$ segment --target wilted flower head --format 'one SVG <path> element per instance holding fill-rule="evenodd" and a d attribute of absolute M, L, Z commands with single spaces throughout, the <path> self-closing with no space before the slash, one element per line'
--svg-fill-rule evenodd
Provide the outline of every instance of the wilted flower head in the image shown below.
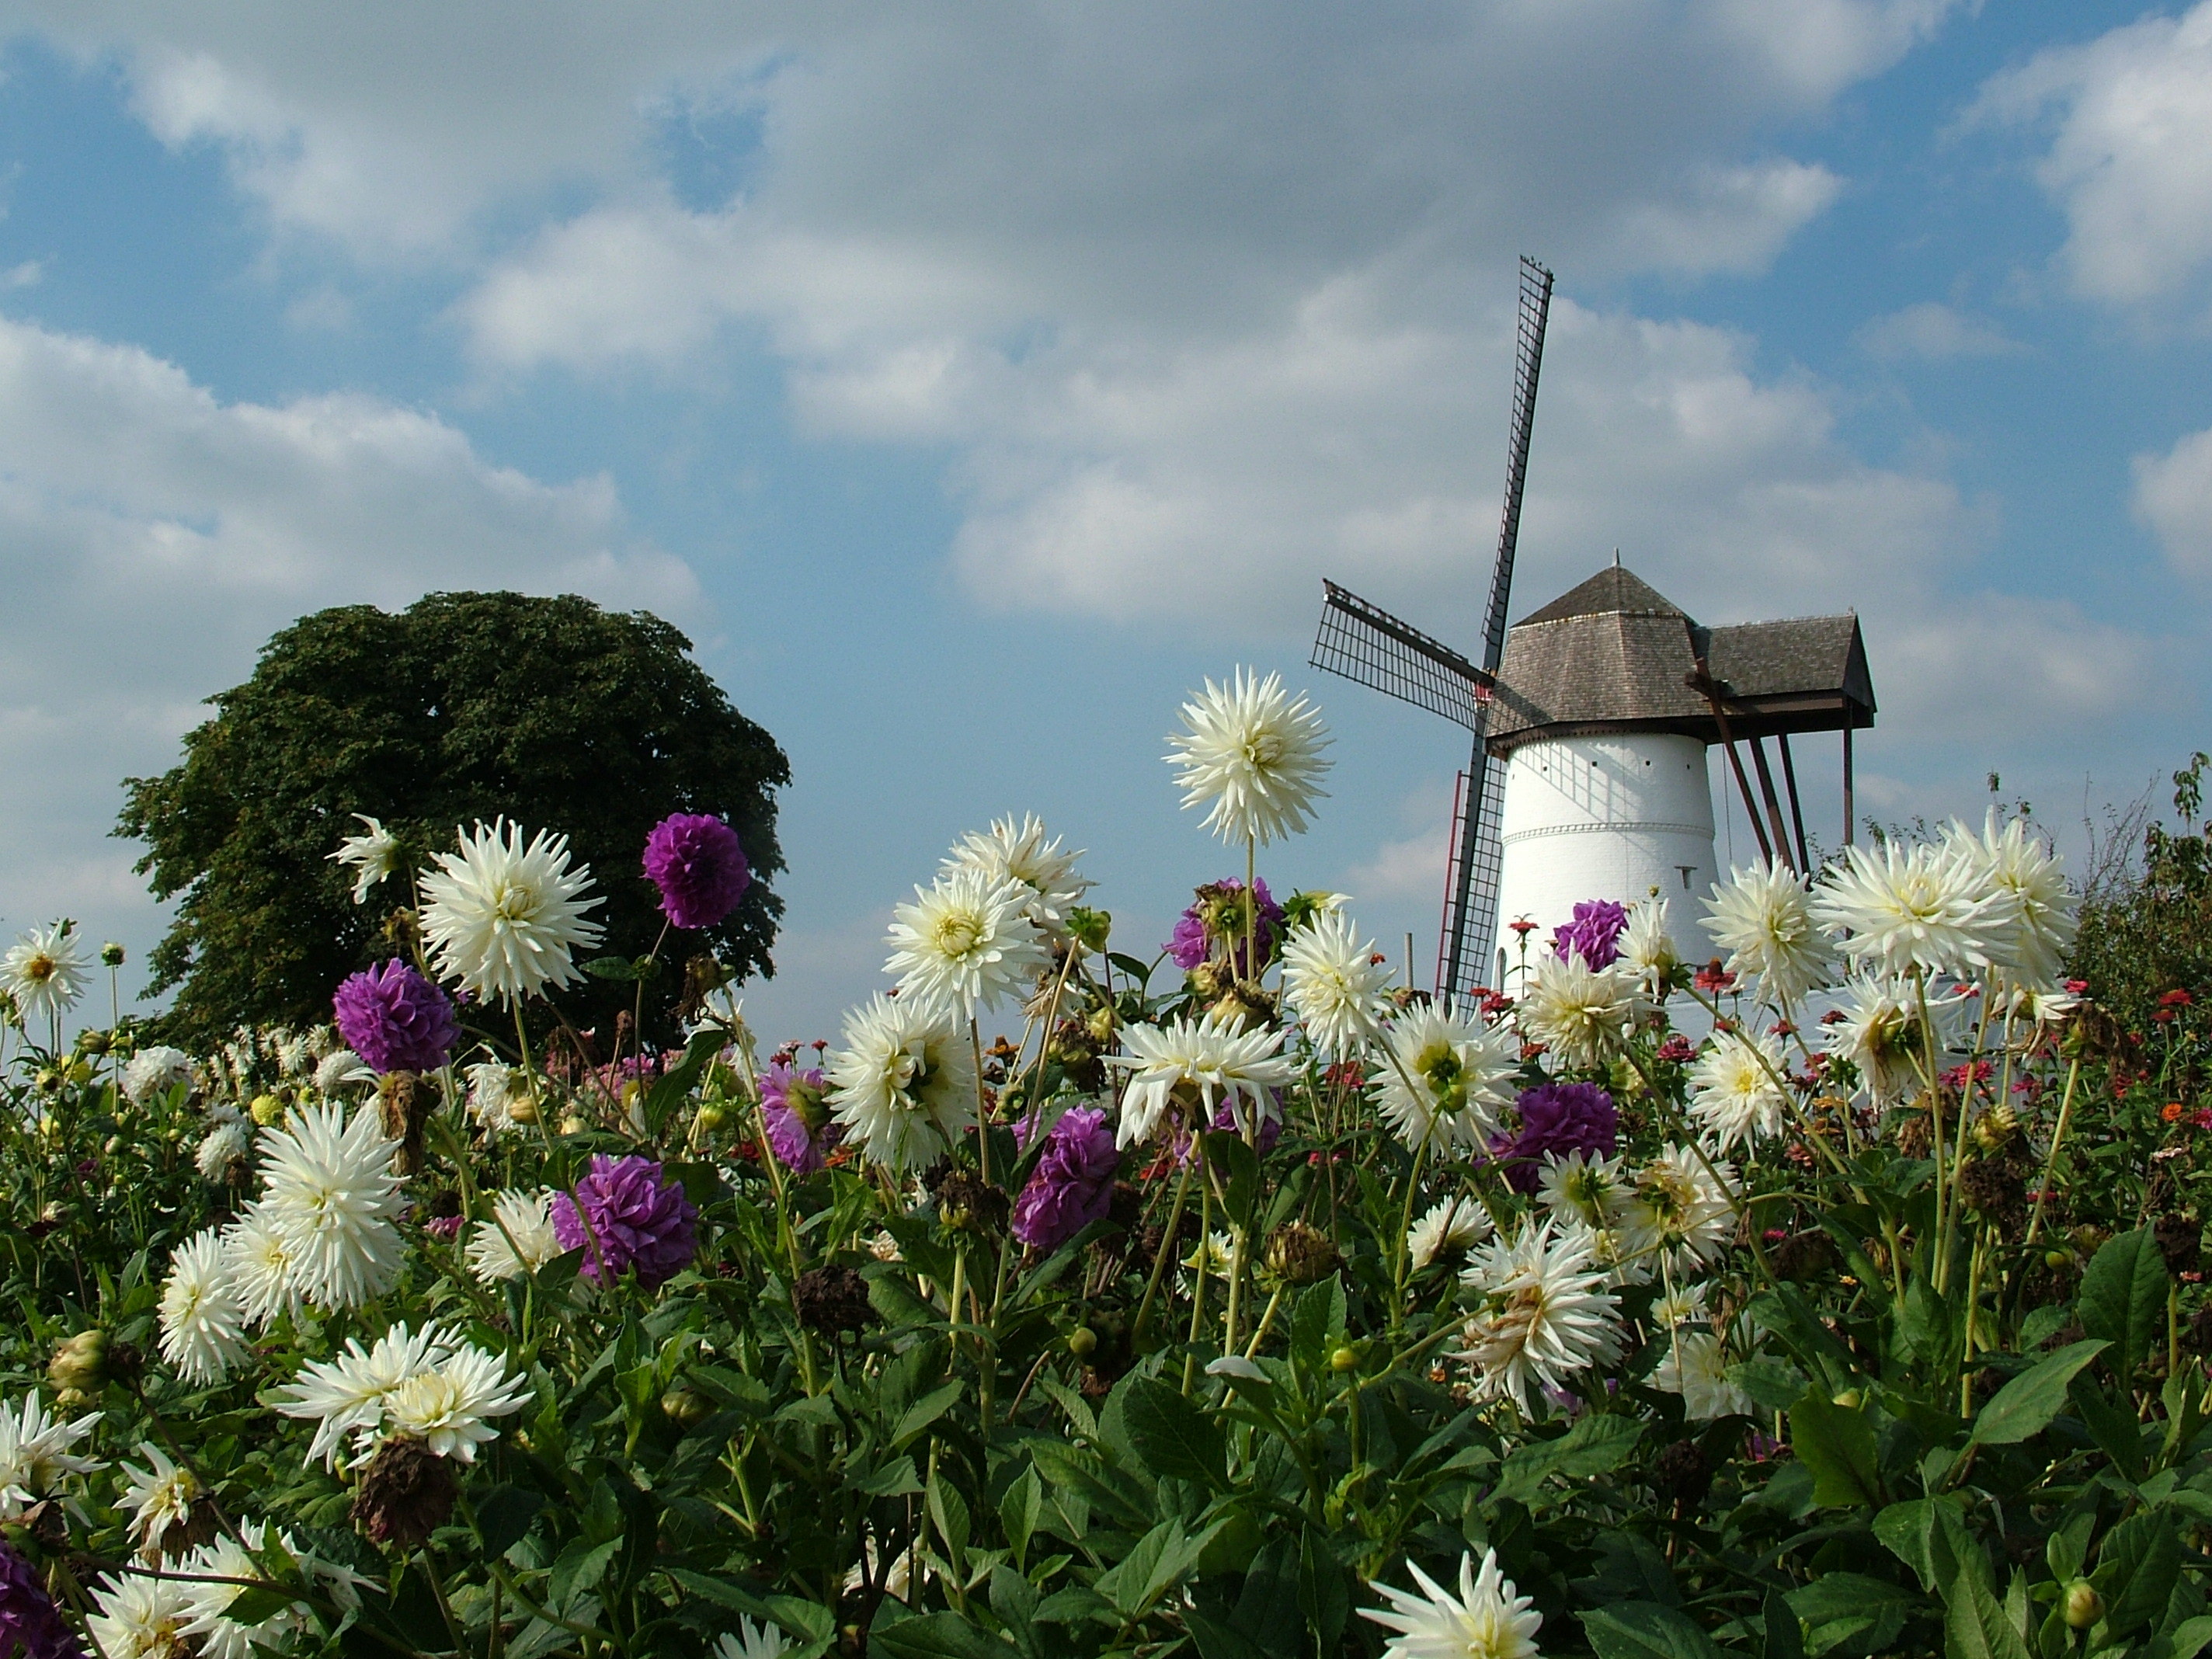
<path fill-rule="evenodd" d="M 1035 895 L 1024 884 L 1010 878 L 994 882 L 981 869 L 961 866 L 941 877 L 927 890 L 917 887 L 915 902 L 897 906 L 887 942 L 895 947 L 884 970 L 897 978 L 902 1000 L 941 1006 L 965 1018 L 1009 997 L 1019 1000 L 1027 994 L 1052 958 L 1042 935 L 1028 914 Z"/>
<path fill-rule="evenodd" d="M 595 1154 L 588 1173 L 574 1183 L 574 1194 L 557 1192 L 551 1201 L 552 1228 L 562 1250 L 585 1249 L 579 1273 L 598 1283 L 611 1283 L 634 1267 L 644 1288 L 656 1288 L 690 1263 L 696 1253 L 696 1211 L 678 1181 L 653 1159 L 635 1155 L 617 1159 Z"/>
<path fill-rule="evenodd" d="M 1613 1097 L 1601 1088 L 1589 1083 L 1544 1084 L 1522 1092 L 1515 1103 L 1519 1125 L 1514 1133 L 1492 1141 L 1492 1151 L 1509 1183 L 1520 1192 L 1534 1193 L 1540 1186 L 1543 1161 L 1577 1152 L 1611 1156 L 1618 1143 L 1618 1114 Z"/>
<path fill-rule="evenodd" d="M 1595 969 L 1610 967 L 1620 957 L 1619 941 L 1628 923 L 1628 913 L 1624 906 L 1608 900 L 1592 900 L 1575 902 L 1571 921 L 1555 928 L 1553 939 L 1553 953 L 1560 958 L 1578 957 L 1584 966 Z"/>
<path fill-rule="evenodd" d="M 1644 1006 L 1637 981 L 1619 966 L 1591 970 L 1577 958 L 1547 956 L 1538 958 L 1519 1002 L 1519 1024 L 1522 1036 L 1547 1046 L 1565 1066 L 1591 1069 L 1609 1063 L 1624 1051 L 1635 1019 Z"/>
<path fill-rule="evenodd" d="M 137 1050 L 122 1068 L 121 1085 L 125 1097 L 141 1107 L 168 1093 L 180 1084 L 189 1087 L 194 1077 L 191 1060 L 182 1050 L 165 1045 L 156 1045 Z"/>
<path fill-rule="evenodd" d="M 1761 994 L 1771 1001 L 1794 1003 L 1826 979 L 1832 951 L 1815 923 L 1811 896 L 1804 880 L 1778 859 L 1732 869 L 1728 882 L 1714 885 L 1704 927 L 1717 947 L 1728 954 L 1728 971 L 1757 975 Z"/>
<path fill-rule="evenodd" d="M 1260 1027 L 1246 1030 L 1235 1018 L 1211 1011 L 1199 1022 L 1180 1018 L 1164 1025 L 1132 1025 L 1122 1032 L 1127 1055 L 1109 1057 L 1109 1063 L 1131 1071 L 1121 1100 L 1117 1144 L 1125 1147 L 1150 1139 L 1166 1117 L 1171 1097 L 1182 1088 L 1209 1120 L 1218 1102 L 1230 1107 L 1240 1127 L 1257 1133 L 1259 1120 L 1276 1110 L 1272 1090 L 1291 1081 L 1295 1068 L 1279 1053 L 1284 1033 Z"/>
<path fill-rule="evenodd" d="M 515 1122 L 514 1108 L 520 1103 L 532 1102 L 528 1075 L 520 1068 L 509 1066 L 502 1061 L 484 1061 L 466 1067 L 467 1084 L 466 1107 L 470 1115 L 488 1130 L 495 1131 L 509 1127 Z"/>
<path fill-rule="evenodd" d="M 1548 1221 L 1525 1224 L 1517 1239 L 1480 1246 L 1461 1278 L 1482 1301 L 1464 1329 L 1466 1349 L 1458 1356 L 1474 1370 L 1476 1393 L 1486 1398 L 1509 1397 L 1531 1403 L 1539 1389 L 1557 1389 L 1570 1376 L 1619 1353 L 1617 1298 L 1603 1287 L 1607 1274 L 1594 1261 L 1590 1236 L 1578 1229 L 1560 1232 Z"/>
<path fill-rule="evenodd" d="M 1691 1114 L 1711 1132 L 1719 1147 L 1749 1146 L 1757 1139 L 1780 1133 L 1789 1101 L 1780 1080 L 1787 1062 L 1780 1039 L 1769 1035 L 1757 1035 L 1737 1029 L 1717 1032 L 1690 1073 Z"/>
<path fill-rule="evenodd" d="M 1498 1109 L 1514 1098 L 1511 1079 L 1519 1066 L 1519 1039 L 1508 1026 L 1484 1026 L 1467 1010 L 1449 1004 L 1415 1003 L 1397 1016 L 1388 1030 L 1389 1063 L 1375 1070 L 1380 1115 L 1407 1146 L 1416 1149 L 1433 1136 L 1441 1142 L 1439 1148 L 1480 1146 L 1497 1127 Z"/>
<path fill-rule="evenodd" d="M 975 1124 L 976 1076 L 968 1035 L 956 1030 L 949 1010 L 917 1006 L 878 995 L 845 1015 L 841 1047 L 830 1052 L 825 1067 L 835 1116 L 848 1140 L 856 1135 L 867 1158 L 896 1171 L 928 1167 Z"/>
<path fill-rule="evenodd" d="M 1376 961 L 1372 942 L 1359 939 L 1348 916 L 1334 909 L 1322 911 L 1291 933 L 1285 947 L 1283 969 L 1285 1000 L 1317 1048 L 1340 1057 L 1351 1054 L 1378 1030 L 1388 1007 L 1390 975 L 1387 963 Z"/>
<path fill-rule="evenodd" d="M 750 870 L 737 833 L 723 819 L 708 815 L 678 813 L 663 819 L 649 833 L 643 856 L 644 872 L 659 891 L 663 914 L 678 928 L 696 930 L 715 927 L 736 908 L 751 884 Z"/>
<path fill-rule="evenodd" d="M 993 889 L 1010 880 L 1026 887 L 1030 896 L 1025 910 L 1031 922 L 1052 939 L 1065 935 L 1066 917 L 1095 884 L 1078 873 L 1075 866 L 1082 852 L 1064 849 L 1060 838 L 1048 838 L 1046 825 L 1033 814 L 1025 814 L 1018 823 L 1012 817 L 994 820 L 988 832 L 969 832 L 944 860 L 941 873 L 948 875 L 963 869 L 975 869 Z"/>
<path fill-rule="evenodd" d="M 379 1074 L 398 1070 L 420 1073 L 434 1071 L 444 1064 L 461 1032 L 451 999 L 406 963 L 395 957 L 345 979 L 332 999 L 337 1024 L 348 1046 Z"/>
<path fill-rule="evenodd" d="M 1184 731 L 1169 738 L 1186 808 L 1207 805 L 1206 827 L 1225 841 L 1265 843 L 1304 830 L 1328 765 L 1322 752 L 1330 742 L 1320 716 L 1302 695 L 1293 702 L 1273 672 L 1261 679 L 1241 667 L 1226 687 L 1212 681 L 1183 708 Z"/>
<path fill-rule="evenodd" d="M 1936 1029 L 1932 1034 L 1921 1018 L 1922 994 L 1911 983 L 1856 975 L 1844 986 L 1844 994 L 1835 1012 L 1841 1017 L 1822 1026 L 1822 1042 L 1829 1055 L 1852 1062 L 1875 1103 L 1887 1106 L 1915 1087 L 1923 1068 L 1930 1079 L 1936 1073 L 1942 1041 L 1942 1018 L 1955 1000 L 1928 997 L 1928 1012 Z"/>
<path fill-rule="evenodd" d="M 1540 1659 L 1534 1638 L 1543 1621 L 1529 1597 L 1518 1595 L 1514 1582 L 1503 1577 L 1494 1550 L 1487 1549 L 1479 1571 L 1469 1554 L 1463 1554 L 1458 1595 L 1454 1595 L 1409 1561 L 1408 1570 L 1425 1594 L 1417 1595 L 1377 1582 L 1372 1587 L 1389 1601 L 1389 1608 L 1361 1608 L 1361 1616 L 1397 1632 L 1386 1643 L 1386 1659 Z"/>
<path fill-rule="evenodd" d="M 159 1304 L 160 1346 L 164 1358 L 188 1382 L 204 1387 L 219 1382 L 249 1355 L 244 1340 L 244 1312 L 232 1285 L 219 1228 L 210 1226 L 173 1251 Z"/>
<path fill-rule="evenodd" d="M 1857 846 L 1845 848 L 1843 862 L 1830 868 L 1812 898 L 1813 913 L 1824 927 L 1844 935 L 1840 948 L 1856 963 L 1870 970 L 1901 978 L 1908 974 L 1972 975 L 1978 969 L 2003 963 L 2018 934 L 2019 899 L 2012 890 L 1998 885 L 1984 860 L 1970 849 L 1971 839 L 1953 838 L 1943 844 L 1905 848 L 1892 839 L 1873 852 Z"/>
<path fill-rule="evenodd" d="M 149 1466 L 144 1468 L 123 1462 L 117 1468 L 125 1480 L 125 1489 L 118 1496 L 117 1507 L 130 1516 L 129 1534 L 143 1558 L 151 1560 L 161 1558 L 165 1542 L 173 1532 L 181 1537 L 191 1528 L 192 1506 L 204 1493 L 200 1483 L 189 1468 L 179 1466 L 159 1447 L 147 1441 L 137 1449 Z"/>
<path fill-rule="evenodd" d="M 75 922 L 65 919 L 49 927 L 27 932 L 0 958 L 0 987 L 13 999 L 21 1019 L 59 1019 L 82 996 L 91 962 L 75 934 Z"/>
<path fill-rule="evenodd" d="M 508 1004 L 578 980 L 572 951 L 599 942 L 605 930 L 585 915 L 604 901 L 589 896 L 589 866 L 571 869 L 567 837 L 541 830 L 524 847 L 521 827 L 501 819 L 459 836 L 459 851 L 436 855 L 436 868 L 422 876 L 424 938 L 440 974 L 478 995 Z"/>
<path fill-rule="evenodd" d="M 1033 1249 L 1049 1253 L 1094 1222 L 1103 1218 L 1111 1205 L 1120 1154 L 1103 1109 L 1074 1106 L 1061 1114 L 1046 1137 L 1046 1145 L 1014 1205 L 1012 1231 L 1017 1239 Z"/>
<path fill-rule="evenodd" d="M 261 1211 L 267 1224 L 296 1263 L 296 1286 L 307 1300 L 328 1309 L 359 1307 L 391 1286 L 404 1256 L 396 1223 L 401 1206 L 400 1180 L 391 1167 L 398 1144 L 387 1138 L 375 1110 L 358 1108 L 349 1121 L 343 1106 L 326 1104 L 297 1107 L 283 1125 L 264 1132 Z"/>
<path fill-rule="evenodd" d="M 799 1176 L 813 1174 L 824 1167 L 828 1152 L 838 1143 L 843 1130 L 832 1116 L 823 1072 L 817 1068 L 799 1069 L 787 1060 L 773 1060 L 760 1074 L 759 1087 L 768 1144 L 772 1153 L 786 1169 Z"/>
<path fill-rule="evenodd" d="M 368 827 L 363 834 L 342 838 L 337 850 L 329 854 L 329 859 L 356 869 L 353 902 L 357 906 L 364 903 L 371 889 L 391 875 L 398 866 L 398 842 L 374 817 L 355 813 L 356 821 Z"/>

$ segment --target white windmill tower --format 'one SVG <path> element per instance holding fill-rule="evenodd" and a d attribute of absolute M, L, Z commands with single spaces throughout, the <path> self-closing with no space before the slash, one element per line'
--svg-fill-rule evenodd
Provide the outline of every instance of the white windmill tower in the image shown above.
<path fill-rule="evenodd" d="M 1514 921 L 1532 922 L 1547 933 L 1585 899 L 1639 902 L 1654 890 L 1677 898 L 1677 916 L 1695 916 L 1716 876 L 1708 749 L 1723 748 L 1762 855 L 1803 870 L 1809 861 L 1790 734 L 1833 730 L 1841 733 L 1844 840 L 1853 835 L 1852 733 L 1873 724 L 1875 701 L 1854 614 L 1705 629 L 1615 562 L 1509 629 L 1506 620 L 1553 274 L 1524 258 L 1504 523 L 1490 588 L 1481 665 L 1329 581 L 1312 663 L 1445 716 L 1470 729 L 1474 748 L 1455 801 L 1435 988 L 1441 996 L 1502 983 L 1515 957 Z M 1765 744 L 1774 738 L 1788 804 L 1788 823 Z M 1749 750 L 1759 783 L 1755 793 L 1738 746 Z"/>

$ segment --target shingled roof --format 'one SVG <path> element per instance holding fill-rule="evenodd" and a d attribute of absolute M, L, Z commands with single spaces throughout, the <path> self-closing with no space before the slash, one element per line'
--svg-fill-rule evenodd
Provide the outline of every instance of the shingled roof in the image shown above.
<path fill-rule="evenodd" d="M 1625 568 L 1615 563 L 1529 616 L 1509 632 L 1493 696 L 1487 740 L 1498 755 L 1539 738 L 1638 731 L 1674 732 L 1716 743 L 1721 735 L 1708 698 L 1687 683 L 1701 657 L 1720 686 L 1729 731 L 1737 737 L 1870 726 L 1875 702 L 1855 614 L 1704 628 Z"/>

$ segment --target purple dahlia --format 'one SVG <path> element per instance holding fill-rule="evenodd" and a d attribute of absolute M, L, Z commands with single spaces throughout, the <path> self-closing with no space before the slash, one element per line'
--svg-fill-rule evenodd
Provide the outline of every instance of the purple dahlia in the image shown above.
<path fill-rule="evenodd" d="M 1011 1231 L 1024 1244 L 1046 1252 L 1055 1249 L 1091 1224 L 1105 1217 L 1111 1205 L 1119 1159 L 1115 1134 L 1103 1109 L 1077 1107 L 1064 1112 L 1048 1133 L 1043 1149 L 1015 1205 Z"/>
<path fill-rule="evenodd" d="M 1620 957 L 1619 940 L 1628 922 L 1626 907 L 1607 900 L 1581 901 L 1575 904 L 1571 922 L 1555 928 L 1552 942 L 1556 954 L 1563 959 L 1579 955 L 1585 966 L 1595 971 L 1607 967 Z"/>
<path fill-rule="evenodd" d="M 564 1251 L 586 1249 L 579 1272 L 599 1283 L 611 1283 L 634 1267 L 643 1286 L 656 1288 L 690 1264 L 696 1252 L 696 1211 L 677 1181 L 652 1159 L 635 1155 L 617 1159 L 595 1154 L 589 1172 L 574 1184 L 574 1194 L 558 1192 L 551 1201 L 551 1218 L 556 1240 Z"/>
<path fill-rule="evenodd" d="M 347 1045 L 377 1073 L 434 1071 L 444 1064 L 460 1034 L 453 1005 L 444 991 L 424 978 L 414 967 L 395 957 L 349 977 L 341 983 L 332 998 L 337 1026 Z"/>
<path fill-rule="evenodd" d="M 650 831 L 643 855 L 643 871 L 659 890 L 663 912 L 675 927 L 689 930 L 708 928 L 722 921 L 739 903 L 750 884 L 750 870 L 737 834 L 724 820 L 709 815 L 678 813 L 665 818 Z"/>
<path fill-rule="evenodd" d="M 1231 877 L 1195 890 L 1195 902 L 1182 914 L 1165 949 L 1186 972 L 1200 966 L 1217 951 L 1234 962 L 1239 977 L 1250 977 L 1244 960 L 1245 931 L 1244 886 L 1241 878 Z M 1255 943 L 1262 964 L 1269 960 L 1285 913 L 1272 898 L 1264 878 L 1255 878 L 1254 889 L 1258 902 Z"/>
<path fill-rule="evenodd" d="M 30 1563 L 6 1544 L 0 1544 L 0 1659 L 84 1659 L 84 1650 L 58 1611 Z"/>
<path fill-rule="evenodd" d="M 1491 1146 L 1510 1184 L 1523 1193 L 1534 1193 L 1540 1183 L 1541 1161 L 1547 1157 L 1563 1157 L 1572 1152 L 1612 1156 L 1618 1145 L 1618 1116 L 1613 1098 L 1604 1090 L 1588 1083 L 1546 1084 L 1522 1093 L 1516 1103 L 1521 1126 L 1516 1133 L 1494 1139 Z"/>
<path fill-rule="evenodd" d="M 823 1073 L 817 1068 L 799 1070 L 787 1060 L 775 1060 L 763 1071 L 759 1081 L 768 1144 L 777 1161 L 793 1174 L 805 1176 L 823 1168 L 828 1153 L 839 1141 L 843 1129 L 830 1116 Z"/>

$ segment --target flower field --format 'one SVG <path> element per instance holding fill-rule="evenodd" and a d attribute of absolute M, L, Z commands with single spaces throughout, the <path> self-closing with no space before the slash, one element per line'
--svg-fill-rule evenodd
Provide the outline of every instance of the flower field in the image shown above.
<path fill-rule="evenodd" d="M 1323 811 L 1327 732 L 1305 701 L 1243 673 L 1193 698 L 1170 763 L 1218 842 L 1170 941 L 1122 938 L 1069 847 L 1030 817 L 969 834 L 893 916 L 883 994 L 822 1041 L 763 1048 L 727 977 L 690 960 L 684 1046 L 658 1053 L 561 1018 L 564 987 L 651 969 L 592 956 L 607 884 L 651 881 L 672 954 L 739 903 L 750 879 L 738 836 L 712 815 L 672 815 L 624 871 L 584 869 L 556 826 L 476 823 L 419 869 L 374 818 L 331 846 L 359 904 L 391 913 L 393 953 L 332 987 L 331 1023 L 185 1054 L 129 1020 L 63 1036 L 112 990 L 69 923 L 27 934 L 0 965 L 9 1000 L 0 1475 L 0 1632 L 30 1659 L 246 1659 L 269 1654 L 1042 1659 L 1125 1653 L 1212 1659 L 1985 1656 L 2185 1659 L 2212 1645 L 2212 1463 L 2200 1251 L 2203 1052 L 2191 988 L 2172 986 L 2136 1030 L 2073 972 L 2078 892 L 2020 817 L 1849 848 L 1818 872 L 1738 869 L 1697 909 L 1590 901 L 1551 934 L 1528 929 L 1507 984 L 1450 1006 L 1395 983 L 1341 895 L 1270 890 L 1261 856 Z"/>

